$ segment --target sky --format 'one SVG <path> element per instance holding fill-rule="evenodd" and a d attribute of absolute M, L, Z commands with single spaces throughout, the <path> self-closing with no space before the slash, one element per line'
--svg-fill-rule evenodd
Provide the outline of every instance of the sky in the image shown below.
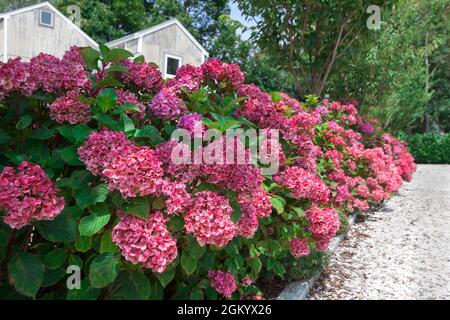
<path fill-rule="evenodd" d="M 246 21 L 244 17 L 242 15 L 237 5 L 234 1 L 231 1 L 230 5 L 231 13 L 231 18 L 240 22 L 245 26 L 250 27 L 255 25 L 254 21 Z M 246 31 L 248 32 L 242 33 L 241 34 L 242 38 L 245 40 L 247 40 L 250 36 L 250 32 Z"/>

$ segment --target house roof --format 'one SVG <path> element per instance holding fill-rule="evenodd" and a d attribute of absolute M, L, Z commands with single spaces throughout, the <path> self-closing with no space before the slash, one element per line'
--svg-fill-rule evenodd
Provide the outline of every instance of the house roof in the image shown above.
<path fill-rule="evenodd" d="M 171 18 L 171 19 L 159 24 L 149 28 L 133 33 L 112 41 L 105 44 L 108 46 L 115 46 L 121 44 L 130 40 L 133 40 L 155 32 L 159 30 L 163 29 L 172 25 L 177 25 L 186 35 L 200 50 L 204 55 L 209 55 L 208 51 L 196 40 L 193 36 L 183 25 L 179 20 L 175 18 Z"/>
<path fill-rule="evenodd" d="M 43 2 L 37 4 L 22 8 L 8 12 L 0 14 L 0 19 L 2 19 L 29 11 L 43 7 L 48 7 L 51 9 L 66 22 L 74 28 L 81 34 L 92 44 L 96 47 L 98 47 L 98 43 L 94 40 L 88 35 L 83 31 L 69 19 L 57 9 L 52 5 L 48 2 Z"/>

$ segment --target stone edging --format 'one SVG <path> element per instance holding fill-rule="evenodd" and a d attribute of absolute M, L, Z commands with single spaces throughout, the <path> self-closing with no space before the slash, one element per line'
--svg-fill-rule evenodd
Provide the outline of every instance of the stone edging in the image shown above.
<path fill-rule="evenodd" d="M 275 300 L 305 300 L 309 295 L 309 290 L 314 287 L 315 282 L 319 279 L 322 272 L 322 269 L 315 272 L 309 279 L 300 281 L 293 282 L 287 285 L 283 290 L 278 296 Z M 348 224 L 349 228 L 346 232 L 338 236 L 334 237 L 327 250 L 327 254 L 331 255 L 335 252 L 341 242 L 347 234 L 349 229 L 354 223 L 357 215 L 355 213 L 349 220 Z"/>

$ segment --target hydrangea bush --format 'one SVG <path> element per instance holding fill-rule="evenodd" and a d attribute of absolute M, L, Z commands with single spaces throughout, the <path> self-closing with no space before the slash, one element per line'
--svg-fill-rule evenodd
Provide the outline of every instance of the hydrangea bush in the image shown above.
<path fill-rule="evenodd" d="M 0 65 L 0 273 L 0 297 L 25 297 L 41 299 L 260 299 L 265 297 L 258 285 L 265 279 L 287 279 L 292 268 L 301 268 L 305 261 L 326 250 L 331 240 L 344 226 L 349 216 L 387 200 L 398 191 L 404 180 L 410 181 L 415 170 L 414 160 L 403 143 L 379 129 L 376 119 L 367 119 L 357 114 L 356 102 L 333 102 L 308 96 L 305 102 L 300 102 L 283 93 L 266 93 L 253 84 L 245 84 L 245 76 L 238 66 L 210 58 L 201 67 L 181 66 L 173 79 L 164 80 L 156 66 L 121 49 L 109 49 L 102 45 L 99 52 L 89 48 L 72 48 L 60 59 L 43 53 L 28 62 L 12 59 Z M 252 156 L 247 142 L 225 138 L 203 143 L 203 147 L 219 146 L 226 154 L 230 145 L 240 147 L 246 157 L 253 157 L 250 163 L 174 163 L 170 155 L 176 149 L 195 157 L 199 150 L 173 139 L 171 134 L 177 128 L 186 129 L 195 139 L 201 139 L 206 130 L 213 128 L 223 132 L 229 128 L 268 129 L 267 150 L 281 161 L 279 170 L 273 175 L 263 175 L 261 165 L 266 159 Z M 280 144 L 275 144 L 274 128 L 280 132 Z"/>

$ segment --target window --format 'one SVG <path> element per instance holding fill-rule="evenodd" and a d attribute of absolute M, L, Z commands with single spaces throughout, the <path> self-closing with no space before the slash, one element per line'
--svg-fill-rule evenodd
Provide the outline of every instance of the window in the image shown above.
<path fill-rule="evenodd" d="M 54 16 L 53 12 L 46 10 L 40 10 L 39 17 L 39 24 L 45 26 L 49 27 L 53 27 L 54 20 Z"/>
<path fill-rule="evenodd" d="M 182 62 L 182 61 L 181 57 L 179 57 L 171 55 L 166 54 L 165 71 L 165 77 L 168 78 L 173 78 L 176 74 L 177 69 L 181 66 Z"/>

